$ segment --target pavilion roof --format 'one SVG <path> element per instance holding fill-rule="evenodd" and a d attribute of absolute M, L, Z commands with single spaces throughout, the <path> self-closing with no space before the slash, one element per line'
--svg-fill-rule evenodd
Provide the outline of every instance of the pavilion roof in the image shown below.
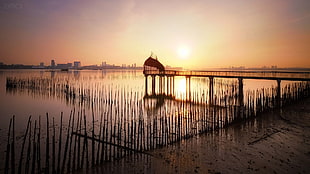
<path fill-rule="evenodd" d="M 155 59 L 150 56 L 144 63 L 144 66 L 149 66 L 154 67 L 160 70 L 160 71 L 164 71 L 165 69 L 163 65 L 156 59 Z"/>

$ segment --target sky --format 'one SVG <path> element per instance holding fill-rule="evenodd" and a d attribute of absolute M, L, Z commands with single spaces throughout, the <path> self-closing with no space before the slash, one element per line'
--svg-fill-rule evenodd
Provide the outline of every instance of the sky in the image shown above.
<path fill-rule="evenodd" d="M 146 1 L 142 0 L 0 0 L 0 61 L 9 64 L 31 64 L 36 65 L 43 61 L 48 66 L 53 58 L 58 63 L 65 63 L 79 60 L 84 65 L 100 64 L 104 62 L 111 64 L 135 64 L 142 66 L 145 59 L 149 57 L 152 52 L 157 55 L 159 61 L 166 65 L 196 69 L 238 66 L 253 67 L 269 66 L 288 67 L 310 67 L 310 0 L 170 0 Z"/>

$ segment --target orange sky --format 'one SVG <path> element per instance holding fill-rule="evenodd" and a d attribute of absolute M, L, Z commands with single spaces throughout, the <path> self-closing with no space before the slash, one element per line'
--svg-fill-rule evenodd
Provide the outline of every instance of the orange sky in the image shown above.
<path fill-rule="evenodd" d="M 229 0 L 216 1 L 212 0 L 178 0 L 149 2 L 142 0 L 119 0 L 111 1 L 95 0 L 91 1 L 79 0 L 66 0 L 40 1 L 29 0 L 25 1 L 9 1 L 1 5 L 0 12 L 1 27 L 0 38 L 0 62 L 9 63 L 38 64 L 43 61 L 48 66 L 52 58 L 58 63 L 72 62 L 79 59 L 83 65 L 99 64 L 103 61 L 112 64 L 133 64 L 142 65 L 144 61 L 152 51 L 156 54 L 161 62 L 166 65 L 179 66 L 194 69 L 235 66 L 258 67 L 275 65 L 279 67 L 310 67 L 309 47 L 310 43 L 310 1 L 306 0 L 237 0 L 233 1 Z M 19 6 L 8 6 L 7 3 L 19 3 Z M 180 52 L 186 52 L 187 55 L 180 55 Z"/>

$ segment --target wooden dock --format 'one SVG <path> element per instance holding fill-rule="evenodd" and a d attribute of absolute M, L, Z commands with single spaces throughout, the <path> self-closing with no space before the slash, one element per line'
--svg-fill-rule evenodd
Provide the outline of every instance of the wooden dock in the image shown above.
<path fill-rule="evenodd" d="M 273 80 L 277 81 L 277 100 L 279 101 L 278 105 L 281 106 L 280 99 L 281 101 L 281 81 L 310 81 L 310 72 L 302 72 L 280 71 L 179 71 L 159 69 L 151 69 L 145 68 L 143 72 L 145 79 L 145 95 L 149 97 L 148 90 L 148 78 L 150 75 L 151 79 L 152 93 L 149 95 L 159 95 L 155 93 L 156 81 L 156 76 L 158 76 L 159 90 L 158 90 L 160 95 L 175 96 L 175 84 L 174 80 L 176 76 L 182 76 L 186 78 L 186 99 L 191 100 L 191 77 L 209 78 L 209 104 L 212 105 L 214 80 L 216 78 L 229 78 L 238 79 L 239 85 L 239 105 L 242 106 L 243 104 L 243 79 L 269 80 Z"/>

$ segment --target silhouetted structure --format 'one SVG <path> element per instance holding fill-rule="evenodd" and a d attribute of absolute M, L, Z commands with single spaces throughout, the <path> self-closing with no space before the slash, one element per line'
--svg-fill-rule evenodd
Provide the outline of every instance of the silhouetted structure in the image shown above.
<path fill-rule="evenodd" d="M 243 88 L 243 79 L 256 79 L 273 80 L 277 81 L 277 103 L 278 107 L 281 107 L 281 81 L 285 80 L 290 81 L 310 81 L 310 72 L 299 72 L 277 71 L 183 71 L 165 70 L 163 65 L 156 59 L 155 59 L 150 56 L 144 63 L 144 71 L 143 71 L 145 78 L 145 96 L 148 96 L 148 76 L 152 76 L 152 96 L 161 95 L 174 96 L 174 76 L 182 76 L 186 78 L 186 100 L 191 100 L 191 77 L 205 77 L 209 78 L 209 104 L 213 106 L 214 88 L 214 78 L 231 78 L 238 79 L 238 105 L 243 106 L 244 99 Z M 159 78 L 159 93 L 156 94 L 155 90 L 156 82 L 156 76 L 160 77 Z"/>
<path fill-rule="evenodd" d="M 163 65 L 157 60 L 157 57 L 156 59 L 152 57 L 152 54 L 144 63 L 144 71 L 149 70 L 154 70 L 165 71 L 165 69 Z"/>
<path fill-rule="evenodd" d="M 145 87 L 146 85 L 145 92 L 146 96 L 148 96 L 148 91 L 147 93 L 148 85 L 148 73 L 146 72 L 153 71 L 157 72 L 158 73 L 151 75 L 152 81 L 152 94 L 150 95 L 155 95 L 155 91 L 156 75 L 159 75 L 159 86 L 160 94 L 163 94 L 165 90 L 164 91 L 165 81 L 165 74 L 164 76 L 165 69 L 163 65 L 157 60 L 157 56 L 156 58 L 151 57 L 154 55 L 152 53 L 151 55 L 144 63 L 144 72 L 143 70 L 145 77 Z M 167 76 L 167 93 L 173 93 L 175 92 L 171 90 L 174 89 L 174 76 Z M 164 75 L 161 75 L 162 74 Z M 171 77 L 173 78 L 170 78 Z"/>
<path fill-rule="evenodd" d="M 74 61 L 74 68 L 77 69 L 81 67 L 81 62 L 79 61 Z"/>
<path fill-rule="evenodd" d="M 55 60 L 51 60 L 51 67 L 54 68 L 55 68 L 56 65 Z"/>

